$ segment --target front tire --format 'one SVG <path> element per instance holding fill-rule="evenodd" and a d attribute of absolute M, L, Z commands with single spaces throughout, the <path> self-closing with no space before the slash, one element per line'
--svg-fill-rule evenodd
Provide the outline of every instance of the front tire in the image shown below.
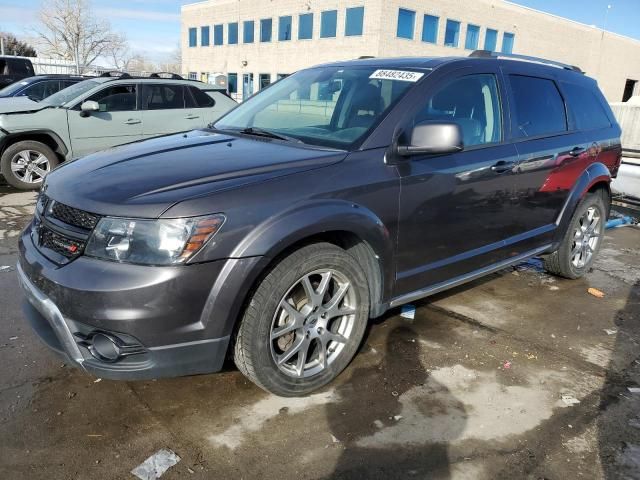
<path fill-rule="evenodd" d="M 327 384 L 337 377 L 353 358 L 363 337 L 369 314 L 369 296 L 366 278 L 358 262 L 343 249 L 329 243 L 320 243 L 304 247 L 280 261 L 262 280 L 252 296 L 237 331 L 234 348 L 234 359 L 239 370 L 253 382 L 265 390 L 280 396 L 304 396 Z"/>
<path fill-rule="evenodd" d="M 604 196 L 606 195 L 604 191 L 596 191 L 586 195 L 577 208 L 572 218 L 568 228 L 558 250 L 545 258 L 544 266 L 547 271 L 559 276 L 571 279 L 581 278 L 591 267 L 601 247 L 608 210 L 605 204 Z"/>
<path fill-rule="evenodd" d="M 8 147 L 4 152 L 0 160 L 0 168 L 7 182 L 14 187 L 21 190 L 34 190 L 39 189 L 46 175 L 58 165 L 59 161 L 56 155 L 51 148 L 41 142 L 33 141 L 20 141 Z"/>

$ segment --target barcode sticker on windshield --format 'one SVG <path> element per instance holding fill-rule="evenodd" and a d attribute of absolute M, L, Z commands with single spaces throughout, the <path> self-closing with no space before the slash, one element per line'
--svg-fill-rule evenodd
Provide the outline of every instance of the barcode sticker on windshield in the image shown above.
<path fill-rule="evenodd" d="M 395 70 L 386 70 L 378 69 L 368 78 L 373 79 L 382 79 L 403 81 L 410 82 L 416 82 L 422 78 L 424 74 L 422 73 L 409 71 Z"/>

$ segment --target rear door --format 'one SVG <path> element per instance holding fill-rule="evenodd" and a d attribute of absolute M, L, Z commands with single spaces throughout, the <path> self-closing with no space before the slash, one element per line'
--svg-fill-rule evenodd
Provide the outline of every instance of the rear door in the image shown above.
<path fill-rule="evenodd" d="M 167 83 L 145 83 L 142 87 L 142 101 L 144 124 L 143 134 L 144 138 L 185 131 L 200 127 L 204 124 L 203 116 L 197 112 L 195 108 L 189 108 L 193 102 L 183 84 Z"/>
<path fill-rule="evenodd" d="M 96 101 L 101 109 L 97 112 L 92 112 L 87 116 L 82 116 L 80 108 L 82 101 L 68 111 L 68 121 L 73 153 L 74 157 L 83 156 L 96 151 L 142 139 L 142 113 L 138 107 L 138 91 L 139 85 L 134 83 L 107 84 L 104 88 L 84 100 Z"/>
<path fill-rule="evenodd" d="M 518 162 L 513 194 L 519 210 L 518 218 L 514 220 L 525 238 L 525 242 L 533 248 L 551 243 L 558 218 L 578 173 L 582 171 L 592 155 L 583 133 L 570 123 L 564 98 L 555 75 L 551 68 L 537 69 L 533 75 L 530 67 L 510 65 L 503 69 L 509 92 L 512 109 L 512 139 L 518 152 Z"/>

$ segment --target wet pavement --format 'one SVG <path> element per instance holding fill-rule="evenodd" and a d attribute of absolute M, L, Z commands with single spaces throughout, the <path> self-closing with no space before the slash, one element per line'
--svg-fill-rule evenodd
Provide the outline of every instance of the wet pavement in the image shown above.
<path fill-rule="evenodd" d="M 0 479 L 81 478 L 110 479 L 133 478 L 129 472 L 156 451 L 168 447 L 183 459 L 161 478 L 245 478 L 318 479 L 322 478 L 537 479 L 640 479 L 640 394 L 627 390 L 640 385 L 640 229 L 630 226 L 609 231 L 597 265 L 583 280 L 569 281 L 544 274 L 534 261 L 418 303 L 414 320 L 401 318 L 397 309 L 372 323 L 359 355 L 337 381 L 307 398 L 287 399 L 271 396 L 249 383 L 231 364 L 220 374 L 144 382 L 100 381 L 66 365 L 40 343 L 22 319 L 16 276 L 11 267 L 16 263 L 16 238 L 33 208 L 36 195 L 0 188 Z M 586 292 L 592 286 L 606 294 L 598 299 Z"/>

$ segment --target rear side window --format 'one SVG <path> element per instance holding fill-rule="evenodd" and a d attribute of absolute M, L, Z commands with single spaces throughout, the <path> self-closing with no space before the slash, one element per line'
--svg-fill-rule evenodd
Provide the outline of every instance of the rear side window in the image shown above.
<path fill-rule="evenodd" d="M 151 110 L 185 109 L 185 93 L 182 85 L 161 84 L 155 85 L 144 84 L 143 87 L 142 99 L 143 97 L 143 109 Z"/>
<path fill-rule="evenodd" d="M 137 109 L 137 90 L 135 84 L 125 85 L 120 84 L 108 87 L 98 92 L 86 100 L 96 101 L 99 105 L 101 113 L 102 112 L 133 111 Z"/>
<path fill-rule="evenodd" d="M 206 93 L 200 89 L 196 87 L 190 86 L 192 87 L 188 87 L 192 95 L 194 102 L 195 100 L 195 105 L 188 105 L 191 107 L 199 108 L 203 108 L 214 107 L 215 103 L 214 99 Z"/>
<path fill-rule="evenodd" d="M 591 130 L 611 127 L 611 123 L 601 102 L 597 97 L 592 90 L 578 85 L 573 84 L 563 83 L 562 87 L 567 99 L 568 108 L 578 129 L 583 130 Z"/>
<path fill-rule="evenodd" d="M 515 102 L 514 108 L 515 112 L 516 129 L 513 133 L 516 138 L 543 136 L 555 134 L 567 131 L 567 121 L 564 103 L 563 99 L 554 81 L 541 78 L 516 75 L 510 75 L 510 82 Z"/>

